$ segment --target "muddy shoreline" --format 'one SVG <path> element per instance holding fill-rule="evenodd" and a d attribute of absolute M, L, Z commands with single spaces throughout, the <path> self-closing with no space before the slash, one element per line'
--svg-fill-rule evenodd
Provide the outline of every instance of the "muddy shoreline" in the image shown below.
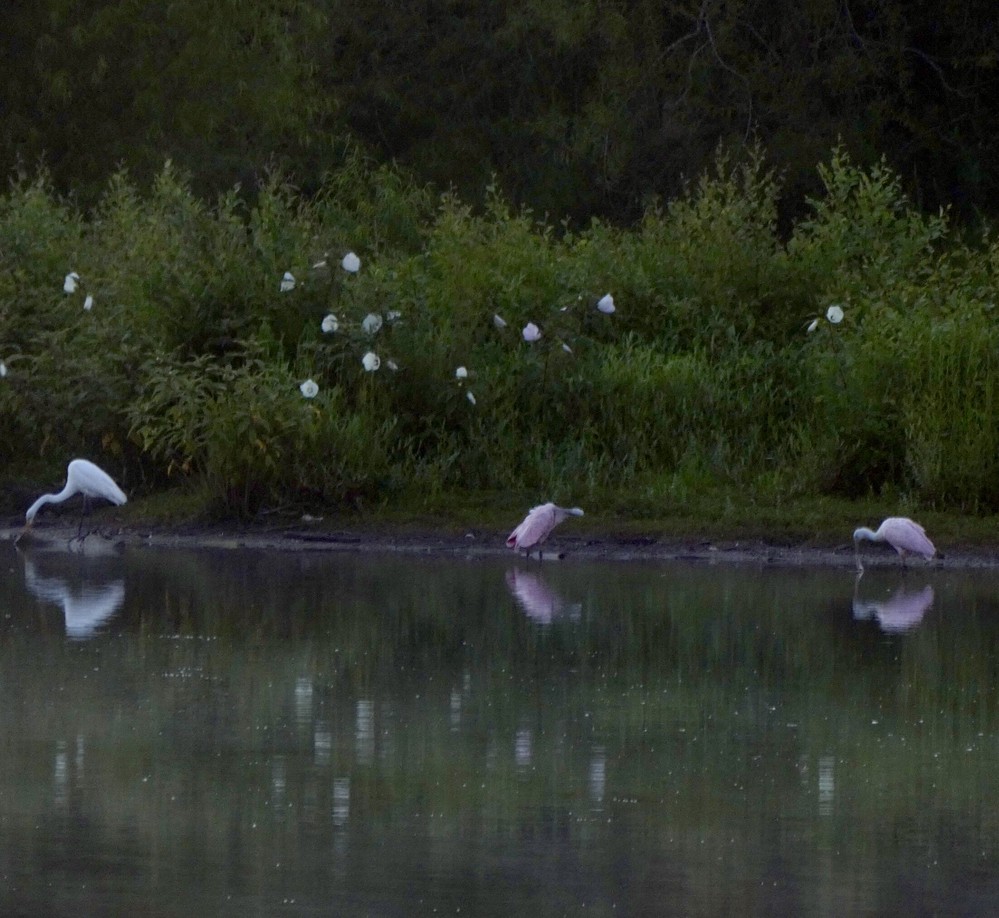
<path fill-rule="evenodd" d="M 449 556 L 465 559 L 513 556 L 504 544 L 507 533 L 476 529 L 459 532 L 407 527 L 396 529 L 358 525 L 331 529 L 304 525 L 268 526 L 106 526 L 91 533 L 81 544 L 75 528 L 51 524 L 37 526 L 18 545 L 82 551 L 103 550 L 116 546 L 197 549 L 254 549 L 295 552 L 393 552 L 431 556 Z M 703 563 L 735 563 L 762 566 L 810 566 L 855 567 L 854 546 L 849 540 L 834 545 L 810 543 L 770 543 L 762 540 L 685 538 L 669 535 L 656 536 L 576 535 L 554 535 L 545 548 L 544 561 L 591 559 L 627 562 L 683 561 Z M 909 568 L 980 569 L 999 568 L 999 549 L 988 546 L 946 548 L 941 556 L 929 562 L 910 558 Z M 901 566 L 896 553 L 887 546 L 866 544 L 861 548 L 864 567 Z M 24 531 L 18 526 L 0 527 L 0 541 L 16 542 Z"/>

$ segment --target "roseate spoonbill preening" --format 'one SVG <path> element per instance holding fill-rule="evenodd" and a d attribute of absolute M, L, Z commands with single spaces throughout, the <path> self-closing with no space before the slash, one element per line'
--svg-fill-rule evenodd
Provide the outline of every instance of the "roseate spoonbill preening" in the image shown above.
<path fill-rule="evenodd" d="M 929 560 L 936 554 L 936 549 L 925 533 L 923 527 L 909 518 L 899 517 L 890 517 L 885 519 L 875 532 L 865 526 L 856 529 L 853 535 L 858 570 L 863 570 L 860 558 L 859 542 L 864 539 L 877 542 L 886 542 L 894 548 L 899 555 L 904 567 L 907 554 L 918 554 Z"/>
<path fill-rule="evenodd" d="M 78 493 L 83 494 L 83 513 L 87 512 L 89 498 L 102 498 L 116 505 L 124 505 L 128 498 L 110 476 L 95 464 L 85 459 L 74 459 L 68 464 L 66 484 L 61 491 L 55 494 L 43 494 L 27 509 L 25 516 L 26 521 L 25 530 L 31 527 L 36 514 L 43 505 L 50 503 L 60 503 Z M 78 537 L 82 529 L 83 515 L 81 515 Z"/>
<path fill-rule="evenodd" d="M 540 561 L 542 556 L 540 547 L 556 526 L 570 516 L 582 516 L 585 512 L 579 508 L 562 508 L 549 502 L 530 509 L 527 515 L 506 540 L 507 547 L 514 549 L 523 549 L 528 559 L 532 549 L 537 548 Z"/>

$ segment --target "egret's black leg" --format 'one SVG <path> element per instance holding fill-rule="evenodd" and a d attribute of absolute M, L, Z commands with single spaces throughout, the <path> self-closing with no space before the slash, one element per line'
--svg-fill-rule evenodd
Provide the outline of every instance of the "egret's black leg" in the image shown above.
<path fill-rule="evenodd" d="M 82 531 L 84 519 L 86 516 L 89 520 L 89 503 L 87 495 L 83 495 L 83 499 L 82 510 L 79 523 L 77 537 L 78 540 L 84 538 Z M 90 534 L 88 530 L 88 535 Z"/>

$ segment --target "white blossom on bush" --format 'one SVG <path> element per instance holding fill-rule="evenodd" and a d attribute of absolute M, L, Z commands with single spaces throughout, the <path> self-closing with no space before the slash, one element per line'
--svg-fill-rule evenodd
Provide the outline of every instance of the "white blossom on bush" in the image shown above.
<path fill-rule="evenodd" d="M 299 388 L 304 397 L 310 399 L 315 397 L 318 393 L 319 389 L 317 383 L 310 378 L 301 383 Z"/>
<path fill-rule="evenodd" d="M 331 313 L 326 315 L 322 321 L 321 326 L 322 331 L 327 334 L 336 332 L 339 327 L 339 323 L 337 317 Z"/>
<path fill-rule="evenodd" d="M 503 329 L 507 327 L 506 321 L 499 315 L 495 314 L 493 318 L 493 322 L 494 326 L 498 329 Z"/>
<path fill-rule="evenodd" d="M 361 327 L 363 332 L 368 335 L 374 335 L 381 329 L 383 322 L 382 318 L 379 314 L 369 313 L 362 322 Z"/>
<path fill-rule="evenodd" d="M 597 301 L 597 309 L 602 313 L 609 315 L 615 313 L 615 307 L 613 298 L 611 294 L 607 293 Z"/>
<path fill-rule="evenodd" d="M 473 406 L 476 405 L 476 400 L 474 395 L 471 391 L 467 391 L 466 396 L 468 400 Z"/>
<path fill-rule="evenodd" d="M 460 380 L 466 379 L 468 376 L 468 372 L 466 366 L 459 366 L 455 372 L 455 377 Z"/>
<path fill-rule="evenodd" d="M 350 273 L 356 273 L 360 270 L 361 263 L 359 258 L 352 250 L 343 257 L 341 264 L 344 270 Z"/>
<path fill-rule="evenodd" d="M 364 356 L 362 359 L 362 365 L 367 372 L 373 372 L 378 370 L 382 362 L 376 353 L 369 351 Z"/>
<path fill-rule="evenodd" d="M 91 310 L 94 304 L 94 299 L 92 295 L 88 294 L 85 299 L 83 306 L 84 310 L 89 311 Z"/>
<path fill-rule="evenodd" d="M 293 290 L 296 284 L 296 280 L 294 276 L 290 271 L 286 271 L 283 276 L 280 285 L 280 292 L 287 292 Z"/>
<path fill-rule="evenodd" d="M 63 289 L 65 293 L 70 294 L 74 293 L 76 291 L 80 277 L 78 273 L 74 271 L 71 271 L 65 276 L 64 280 Z"/>
<path fill-rule="evenodd" d="M 839 305 L 833 304 L 828 307 L 826 314 L 827 320 L 832 324 L 839 324 L 844 319 L 844 311 Z"/>
<path fill-rule="evenodd" d="M 523 329 L 522 334 L 525 341 L 532 342 L 539 340 L 541 336 L 540 328 L 532 322 L 529 322 Z"/>

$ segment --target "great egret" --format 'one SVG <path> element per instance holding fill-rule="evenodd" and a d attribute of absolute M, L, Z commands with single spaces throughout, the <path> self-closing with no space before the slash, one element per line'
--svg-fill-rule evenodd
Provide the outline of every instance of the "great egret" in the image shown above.
<path fill-rule="evenodd" d="M 862 539 L 877 542 L 885 542 L 895 549 L 904 564 L 907 556 L 913 554 L 920 555 L 929 560 L 937 553 L 933 544 L 926 535 L 923 527 L 909 518 L 899 517 L 890 517 L 885 519 L 875 532 L 865 526 L 856 529 L 853 535 L 858 570 L 863 568 L 860 560 L 859 543 Z"/>
<path fill-rule="evenodd" d="M 42 506 L 49 503 L 61 503 L 79 492 L 83 497 L 84 513 L 88 510 L 88 498 L 100 498 L 120 506 L 127 502 L 126 495 L 110 476 L 94 463 L 84 459 L 74 459 L 68 464 L 66 484 L 61 491 L 55 494 L 43 494 L 25 511 L 26 529 L 31 526 L 37 513 Z M 81 532 L 83 519 L 81 514 L 80 527 Z"/>
<path fill-rule="evenodd" d="M 524 519 L 507 538 L 506 545 L 512 549 L 523 549 L 529 559 L 532 548 L 538 548 L 539 561 L 541 558 L 541 544 L 547 539 L 554 528 L 570 516 L 584 516 L 584 511 L 579 508 L 562 508 L 550 502 L 532 508 Z"/>

